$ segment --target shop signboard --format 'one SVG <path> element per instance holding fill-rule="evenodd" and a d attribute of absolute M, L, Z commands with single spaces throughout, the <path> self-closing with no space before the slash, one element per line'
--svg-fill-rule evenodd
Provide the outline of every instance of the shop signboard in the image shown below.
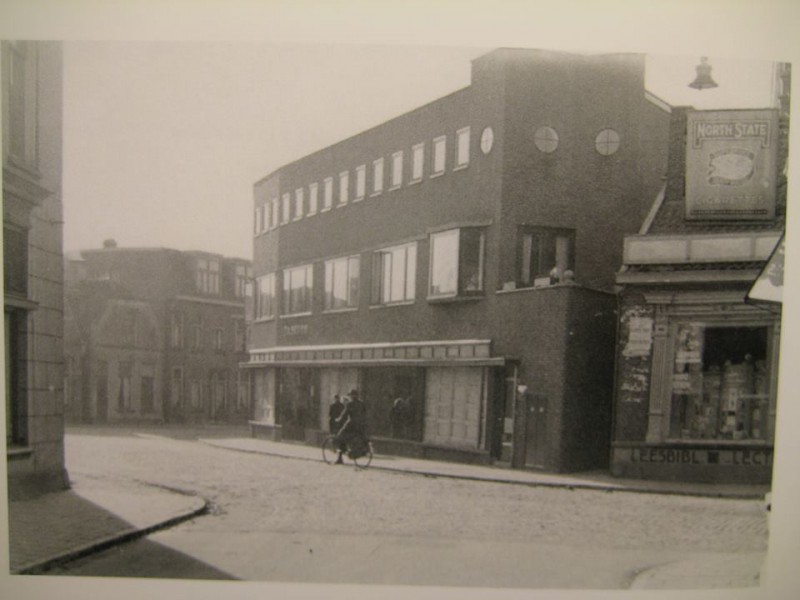
<path fill-rule="evenodd" d="M 690 111 L 687 116 L 686 181 L 686 218 L 690 220 L 769 220 L 775 217 L 777 141 L 777 113 L 773 109 L 754 110 Z"/>

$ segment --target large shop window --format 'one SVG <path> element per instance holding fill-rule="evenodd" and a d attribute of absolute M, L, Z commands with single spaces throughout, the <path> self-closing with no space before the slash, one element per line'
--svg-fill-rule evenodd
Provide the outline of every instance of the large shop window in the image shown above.
<path fill-rule="evenodd" d="M 275 273 L 271 273 L 257 278 L 256 313 L 255 315 L 256 319 L 266 319 L 273 318 L 276 312 L 275 277 Z"/>
<path fill-rule="evenodd" d="M 518 234 L 519 256 L 519 279 L 518 283 L 520 287 L 527 287 L 543 283 L 555 283 L 562 279 L 567 270 L 574 271 L 574 230 L 539 227 L 521 227 Z"/>
<path fill-rule="evenodd" d="M 429 295 L 434 298 L 481 293 L 483 289 L 483 269 L 485 238 L 483 230 L 476 228 L 466 228 L 447 231 L 431 235 L 431 250 L 430 283 Z"/>
<path fill-rule="evenodd" d="M 388 248 L 375 252 L 373 263 L 372 292 L 372 304 L 385 304 L 414 301 L 415 295 L 416 265 L 417 247 L 415 243 Z"/>
<path fill-rule="evenodd" d="M 677 329 L 672 380 L 672 395 L 670 433 L 671 438 L 730 440 L 766 440 L 770 395 L 770 362 L 767 350 L 770 330 L 766 327 L 741 327 L 711 326 L 700 323 L 681 323 Z"/>
<path fill-rule="evenodd" d="M 328 261 L 325 264 L 325 310 L 337 310 L 357 307 L 359 299 L 359 271 L 360 261 L 358 256 L 351 256 Z"/>
<path fill-rule="evenodd" d="M 283 296 L 282 311 L 284 315 L 306 314 L 311 312 L 312 294 L 312 265 L 305 265 L 300 267 L 295 268 L 284 271 L 283 280 Z"/>

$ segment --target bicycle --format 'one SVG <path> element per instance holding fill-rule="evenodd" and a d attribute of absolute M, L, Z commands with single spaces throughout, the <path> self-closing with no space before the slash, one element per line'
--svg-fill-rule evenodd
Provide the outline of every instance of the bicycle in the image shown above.
<path fill-rule="evenodd" d="M 354 458 L 351 447 L 347 446 L 341 456 L 347 456 L 355 465 L 357 469 L 365 469 L 371 464 L 373 456 L 372 441 L 366 440 L 366 451 L 362 454 L 357 454 Z M 336 464 L 339 454 L 339 449 L 337 436 L 333 435 L 329 435 L 323 442 L 321 446 L 324 461 L 330 465 Z"/>

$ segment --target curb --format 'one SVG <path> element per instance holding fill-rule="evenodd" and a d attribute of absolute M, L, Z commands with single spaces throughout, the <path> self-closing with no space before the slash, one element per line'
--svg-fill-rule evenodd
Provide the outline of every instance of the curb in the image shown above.
<path fill-rule="evenodd" d="M 53 568 L 73 561 L 146 536 L 150 534 L 176 525 L 207 513 L 210 507 L 209 501 L 201 498 L 199 507 L 143 528 L 134 528 L 115 534 L 76 548 L 67 552 L 41 560 L 10 570 L 11 575 L 35 575 L 42 574 Z"/>
<path fill-rule="evenodd" d="M 763 495 L 759 493 L 733 492 L 727 493 L 721 492 L 694 490 L 656 489 L 647 487 L 629 486 L 618 486 L 603 484 L 532 481 L 522 481 L 513 479 L 497 478 L 489 478 L 471 475 L 464 475 L 423 470 L 412 470 L 395 467 L 377 465 L 373 462 L 369 468 L 386 472 L 402 473 L 434 478 L 438 477 L 470 481 L 505 484 L 558 489 L 579 490 L 587 490 L 608 493 L 616 492 L 678 496 L 699 497 L 719 499 L 742 500 L 763 500 Z M 320 459 L 302 456 L 298 456 L 265 450 L 255 450 L 233 447 L 208 439 L 198 438 L 197 441 L 210 446 L 236 452 L 251 454 L 265 455 L 282 458 L 316 462 Z"/>

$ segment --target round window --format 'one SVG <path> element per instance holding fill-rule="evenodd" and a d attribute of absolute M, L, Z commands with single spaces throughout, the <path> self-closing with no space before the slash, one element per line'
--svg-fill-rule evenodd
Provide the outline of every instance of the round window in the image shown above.
<path fill-rule="evenodd" d="M 534 143 L 539 150 L 544 153 L 552 153 L 557 149 L 559 142 L 559 138 L 557 132 L 552 127 L 546 126 L 542 126 L 535 131 L 534 138 Z"/>
<path fill-rule="evenodd" d="M 614 129 L 604 129 L 599 132 L 596 138 L 595 143 L 596 149 L 599 154 L 606 156 L 614 154 L 619 149 L 620 143 L 620 136 Z"/>
<path fill-rule="evenodd" d="M 494 136 L 493 131 L 491 127 L 486 127 L 483 131 L 481 136 L 480 143 L 480 147 L 483 153 L 488 154 L 491 150 L 493 146 Z"/>

